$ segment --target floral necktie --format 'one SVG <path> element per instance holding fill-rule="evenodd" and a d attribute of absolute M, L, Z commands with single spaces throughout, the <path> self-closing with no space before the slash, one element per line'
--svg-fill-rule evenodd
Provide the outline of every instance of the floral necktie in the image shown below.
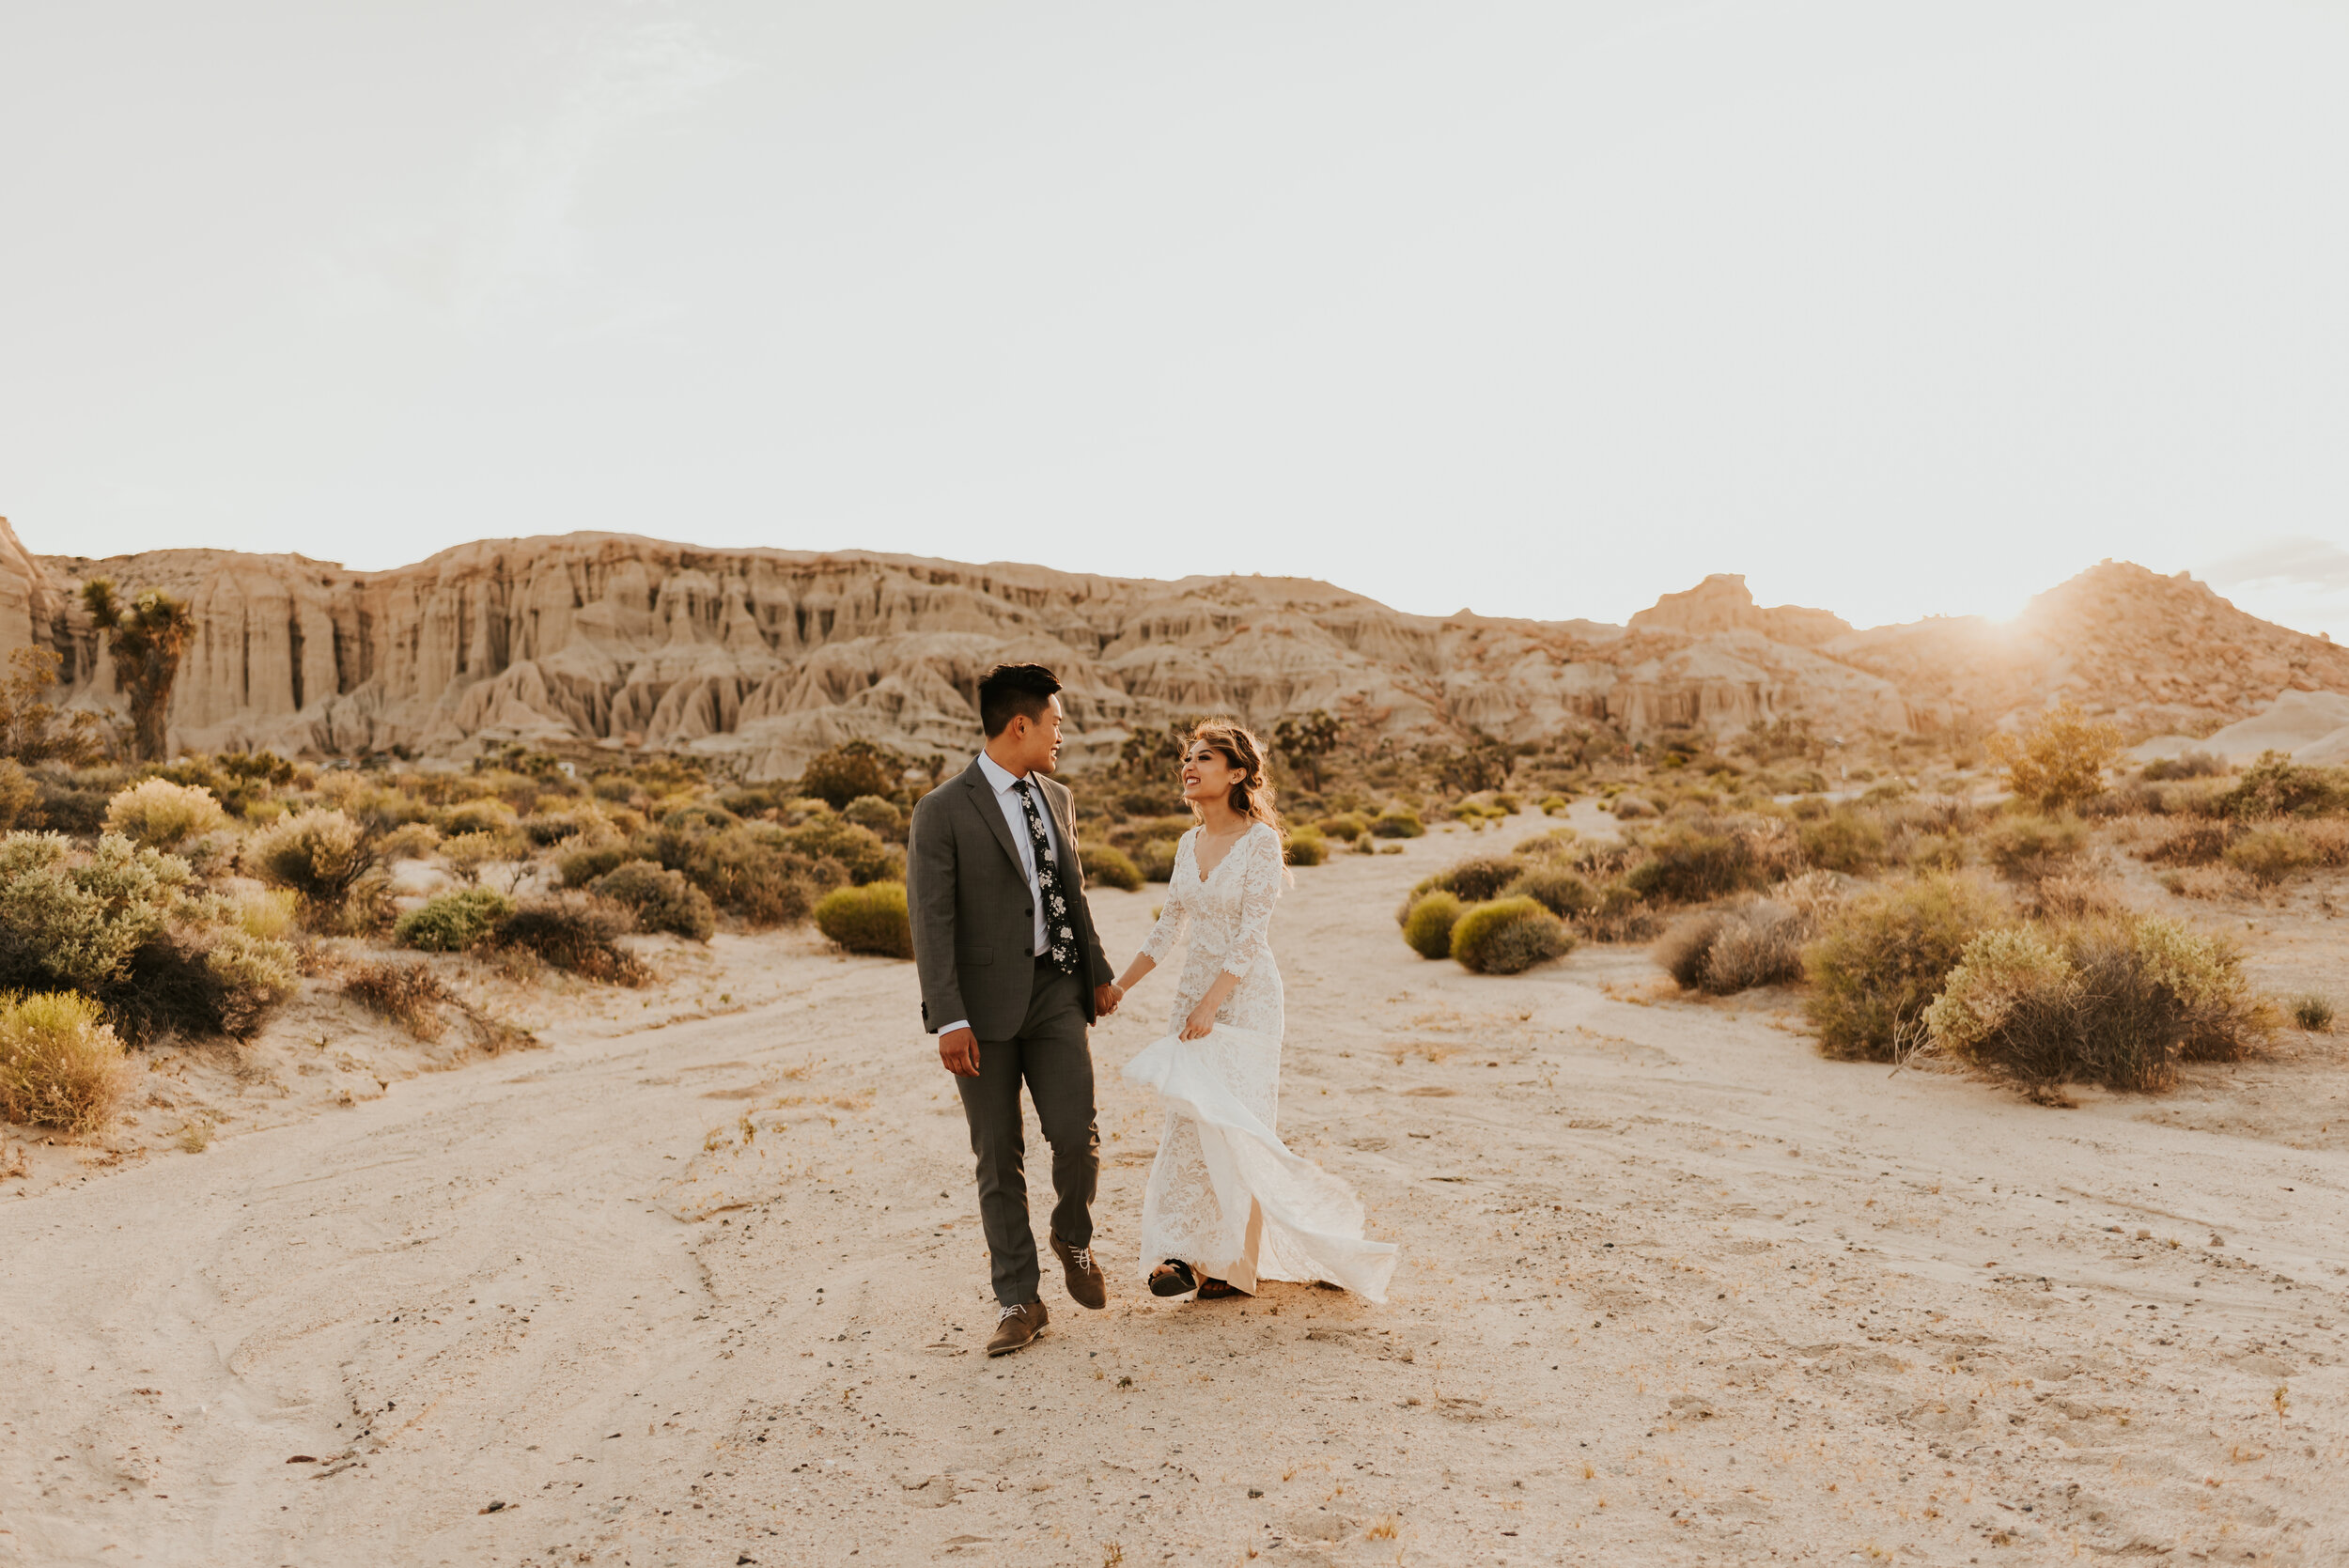
<path fill-rule="evenodd" d="M 1050 962 L 1062 972 L 1073 975 L 1077 972 L 1077 951 L 1066 899 L 1059 884 L 1057 868 L 1030 780 L 1020 779 L 1013 786 L 1021 798 L 1040 896 L 1043 904 Z"/>

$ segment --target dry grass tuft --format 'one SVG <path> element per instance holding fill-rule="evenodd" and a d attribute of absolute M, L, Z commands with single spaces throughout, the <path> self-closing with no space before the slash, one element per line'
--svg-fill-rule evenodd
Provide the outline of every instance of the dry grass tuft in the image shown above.
<path fill-rule="evenodd" d="M 0 994 L 0 1114 L 14 1123 L 54 1126 L 76 1136 L 95 1131 L 110 1119 L 129 1087 L 130 1070 L 121 1043 L 92 1000 L 74 991 Z"/>
<path fill-rule="evenodd" d="M 377 961 L 358 964 L 345 973 L 342 991 L 380 1016 L 392 1019 L 419 1040 L 437 1041 L 445 1029 L 440 1007 L 456 998 L 426 964 Z"/>

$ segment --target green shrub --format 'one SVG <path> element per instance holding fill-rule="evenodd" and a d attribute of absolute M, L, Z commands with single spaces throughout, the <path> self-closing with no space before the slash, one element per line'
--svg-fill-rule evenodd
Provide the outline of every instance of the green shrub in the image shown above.
<path fill-rule="evenodd" d="M 813 757 L 807 765 L 799 783 L 798 794 L 824 800 L 835 811 L 843 810 L 860 797 L 885 797 L 896 791 L 904 766 L 881 749 L 864 741 L 851 741 Z"/>
<path fill-rule="evenodd" d="M 596 879 L 590 886 L 591 893 L 631 909 L 639 930 L 670 933 L 706 943 L 715 931 L 716 912 L 710 898 L 680 873 L 668 870 L 649 861 L 628 862 Z"/>
<path fill-rule="evenodd" d="M 2252 820 L 2276 816 L 2332 815 L 2349 811 L 2349 789 L 2340 769 L 2296 765 L 2286 753 L 2274 751 L 2263 753 L 2232 788 L 2211 800 L 2211 814 L 2238 820 Z"/>
<path fill-rule="evenodd" d="M 1138 891 L 1143 884 L 1143 876 L 1133 861 L 1120 850 L 1104 846 L 1081 847 L 1080 861 L 1088 884 L 1108 887 L 1123 891 Z"/>
<path fill-rule="evenodd" d="M 868 829 L 839 818 L 818 817 L 784 832 L 781 845 L 812 861 L 832 859 L 845 869 L 850 881 L 859 885 L 880 880 L 902 880 L 904 871 L 903 855 Z M 756 829 L 739 829 L 724 837 L 730 842 L 765 842 Z"/>
<path fill-rule="evenodd" d="M 1625 880 L 1634 893 L 1648 900 L 1688 903 L 1706 900 L 1747 889 L 1761 879 L 1750 842 L 1744 835 L 1709 830 L 1686 821 L 1671 823 L 1643 841 L 1646 858 L 1631 868 Z"/>
<path fill-rule="evenodd" d="M 1815 868 L 1854 876 L 1869 874 L 1884 863 L 1888 836 L 1882 820 L 1875 813 L 1842 806 L 1798 825 L 1797 838 L 1804 860 Z"/>
<path fill-rule="evenodd" d="M 625 845 L 608 844 L 577 849 L 560 858 L 557 863 L 559 877 L 566 888 L 583 889 L 633 858 Z"/>
<path fill-rule="evenodd" d="M 378 862 L 377 846 L 350 816 L 335 809 L 311 809 L 266 827 L 247 841 L 243 855 L 243 866 L 265 882 L 290 889 L 314 911 L 330 912 L 343 905 Z"/>
<path fill-rule="evenodd" d="M 1906 884 L 1872 891 L 1855 898 L 1828 920 L 1819 938 L 1804 949 L 1803 960 L 1812 989 L 1806 1007 L 1825 1055 L 1843 1059 L 1892 1061 L 1897 1046 L 1921 1038 L 1921 1017 L 1970 941 L 1983 931 L 2006 923 L 2006 909 L 1990 889 L 1966 876 L 1929 874 Z"/>
<path fill-rule="evenodd" d="M 2019 812 L 1999 816 L 1982 836 L 1985 858 L 2004 874 L 2021 879 L 2035 879 L 2054 873 L 2060 865 L 2077 857 L 2088 846 L 2088 829 L 2078 818 L 2067 815 L 2051 816 Z"/>
<path fill-rule="evenodd" d="M 1315 826 L 1326 836 L 1354 843 L 1371 831 L 1370 819 L 1360 813 L 1348 812 L 1324 817 Z"/>
<path fill-rule="evenodd" d="M 1133 856 L 1134 862 L 1146 881 L 1161 883 L 1171 881 L 1178 847 L 1176 843 L 1162 839 L 1153 839 L 1138 846 Z"/>
<path fill-rule="evenodd" d="M 200 835 L 222 827 L 226 819 L 224 810 L 207 788 L 179 784 L 161 778 L 149 778 L 115 795 L 107 805 L 106 827 L 145 847 L 169 851 Z"/>
<path fill-rule="evenodd" d="M 402 914 L 395 924 L 393 935 L 397 943 L 424 951 L 447 953 L 468 951 L 489 938 L 499 923 L 513 912 L 516 905 L 510 897 L 488 888 L 471 887 L 436 894 L 418 907 Z"/>
<path fill-rule="evenodd" d="M 1425 827 L 1417 813 L 1398 807 L 1390 807 L 1370 823 L 1370 831 L 1375 837 L 1382 839 L 1410 839 L 1425 835 Z"/>
<path fill-rule="evenodd" d="M 2090 1081 L 2118 1090 L 2155 1092 L 2173 1087 L 2179 1062 L 2237 1060 L 2251 1052 L 2268 1029 L 2264 1011 L 2249 995 L 2235 950 L 2171 921 L 2148 918 L 2081 924 L 2056 937 L 2030 928 L 1985 931 L 1970 942 L 1923 1018 L 1934 1041 L 1951 1053 L 2042 1094 L 2062 1082 Z"/>
<path fill-rule="evenodd" d="M 2290 1014 L 2297 1027 L 2310 1032 L 2330 1032 L 2336 1016 L 2334 1005 L 2327 997 L 2316 993 L 2307 993 L 2294 999 L 2290 1005 Z"/>
<path fill-rule="evenodd" d="M 496 945 L 531 952 L 551 965 L 588 979 L 635 986 L 650 978 L 644 965 L 617 942 L 632 926 L 632 917 L 625 908 L 592 895 L 570 893 L 526 900 L 500 921 L 491 936 Z"/>
<path fill-rule="evenodd" d="M 0 831 L 36 824 L 41 795 L 40 788 L 16 757 L 0 757 Z"/>
<path fill-rule="evenodd" d="M 450 837 L 474 833 L 506 834 L 518 831 L 519 816 L 512 807 L 496 799 L 475 799 L 463 801 L 442 813 L 436 825 L 443 835 Z"/>
<path fill-rule="evenodd" d="M 1565 797 L 1556 794 L 1551 794 L 1544 797 L 1538 803 L 1538 809 L 1546 815 L 1554 815 L 1566 812 L 1570 803 Z"/>
<path fill-rule="evenodd" d="M 1508 898 L 1477 905 L 1462 912 L 1451 932 L 1451 955 L 1474 973 L 1514 974 L 1571 951 L 1574 937 L 1563 923 L 1532 898 Z"/>
<path fill-rule="evenodd" d="M 163 928 L 190 870 L 179 858 L 135 847 L 121 834 L 106 833 L 86 856 L 59 834 L 19 831 L 0 839 L 0 934 L 50 977 L 80 990 L 92 991 L 121 976 L 134 951 Z"/>
<path fill-rule="evenodd" d="M 1289 833 L 1284 847 L 1284 863 L 1293 866 L 1315 866 L 1325 863 L 1330 852 L 1329 842 L 1317 832 L 1309 829 L 1299 829 Z"/>
<path fill-rule="evenodd" d="M 1460 900 L 1449 892 L 1437 891 L 1427 893 L 1409 905 L 1404 913 L 1402 923 L 1404 939 L 1408 946 L 1423 957 L 1437 960 L 1451 955 L 1453 929 L 1464 909 Z"/>
<path fill-rule="evenodd" d="M 2225 862 L 2244 872 L 2262 885 L 2273 885 L 2316 862 L 2317 855 L 2304 835 L 2290 827 L 2264 827 L 2248 831 L 2228 846 L 2223 855 Z"/>
<path fill-rule="evenodd" d="M 867 795 L 853 800 L 841 812 L 842 820 L 849 824 L 863 828 L 885 840 L 903 842 L 907 826 L 907 815 L 888 800 L 876 795 Z"/>
<path fill-rule="evenodd" d="M 1475 904 L 1491 900 L 1524 870 L 1523 862 L 1509 856 L 1481 856 L 1461 861 L 1421 880 L 1413 890 L 1413 897 L 1439 889 L 1456 894 L 1464 903 Z"/>
<path fill-rule="evenodd" d="M 909 960 L 913 956 L 905 887 L 899 882 L 879 882 L 834 890 L 817 904 L 813 916 L 819 931 L 848 952 Z"/>
<path fill-rule="evenodd" d="M 1561 865 L 1536 863 L 1522 871 L 1500 891 L 1508 897 L 1531 897 L 1561 918 L 1573 918 L 1586 913 L 1597 905 L 1598 893 L 1585 877 Z"/>
<path fill-rule="evenodd" d="M 118 772 L 61 777 L 43 771 L 31 776 L 39 799 L 29 817 L 50 830 L 78 836 L 94 836 L 104 830 L 106 810 L 114 791 L 111 780 L 120 777 Z"/>
<path fill-rule="evenodd" d="M 110 1119 L 130 1087 L 131 1073 L 121 1043 L 89 997 L 70 992 L 0 994 L 0 1119 L 20 1124 L 54 1126 L 73 1136 L 95 1132 Z"/>

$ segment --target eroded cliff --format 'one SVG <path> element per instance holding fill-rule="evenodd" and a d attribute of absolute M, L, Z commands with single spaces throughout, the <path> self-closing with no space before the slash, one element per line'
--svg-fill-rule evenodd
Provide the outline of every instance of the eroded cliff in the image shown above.
<path fill-rule="evenodd" d="M 0 520 L 0 651 L 34 641 L 58 649 L 71 702 L 117 706 L 108 658 L 78 598 L 92 575 L 187 598 L 197 624 L 170 715 L 175 746 L 194 751 L 261 747 L 312 755 L 395 749 L 450 754 L 516 741 L 692 751 L 730 758 L 750 778 L 793 775 L 810 753 L 853 737 L 951 754 L 972 744 L 976 678 L 1005 658 L 1050 662 L 1067 681 L 1075 762 L 1112 753 L 1131 723 L 1224 710 L 1261 725 L 1315 706 L 1346 714 L 1361 732 L 1406 741 L 1483 732 L 1531 739 L 1574 724 L 1611 723 L 1634 735 L 1689 725 L 1727 732 L 1791 714 L 1844 736 L 1984 722 L 2067 693 L 2143 727 L 2238 719 L 2283 687 L 2349 689 L 2349 652 L 2241 614 L 2201 585 L 2108 564 L 2043 597 L 2015 627 L 1952 620 L 1855 632 L 1826 611 L 1755 608 L 1740 578 L 1720 575 L 1635 617 L 1631 627 L 1406 614 L 1319 581 L 1253 577 L 1132 580 L 868 553 L 705 549 L 626 536 L 590 534 L 474 542 L 399 569 L 364 574 L 300 556 L 180 549 L 103 560 L 29 554 Z"/>

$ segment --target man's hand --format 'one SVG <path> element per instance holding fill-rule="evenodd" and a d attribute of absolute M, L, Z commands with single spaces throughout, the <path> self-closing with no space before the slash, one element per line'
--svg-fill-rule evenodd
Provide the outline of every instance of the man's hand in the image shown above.
<path fill-rule="evenodd" d="M 1122 1000 L 1124 990 L 1113 982 L 1097 986 L 1096 989 L 1096 1008 L 1097 1016 L 1104 1017 L 1113 1014 Z"/>
<path fill-rule="evenodd" d="M 974 1032 L 967 1027 L 946 1032 L 939 1037 L 939 1049 L 942 1064 L 951 1073 L 958 1077 L 976 1078 L 980 1073 L 980 1053 Z"/>

